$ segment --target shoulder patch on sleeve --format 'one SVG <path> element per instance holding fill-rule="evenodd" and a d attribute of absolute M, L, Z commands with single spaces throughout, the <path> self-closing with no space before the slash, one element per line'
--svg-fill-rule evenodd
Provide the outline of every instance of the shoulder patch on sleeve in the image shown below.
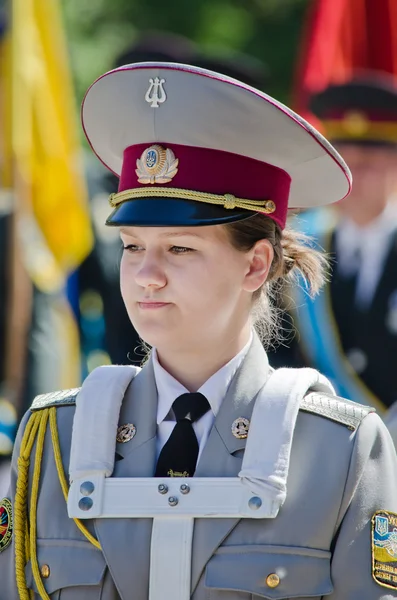
<path fill-rule="evenodd" d="M 31 406 L 31 411 L 35 411 L 54 406 L 71 406 L 75 405 L 77 396 L 81 388 L 73 388 L 71 389 L 58 391 L 39 395 L 35 397 Z"/>
<path fill-rule="evenodd" d="M 372 575 L 374 579 L 379 585 L 396 590 L 397 588 L 397 514 L 382 510 L 375 512 L 372 518 L 372 542 L 371 546 L 372 556 Z"/>
<path fill-rule="evenodd" d="M 312 392 L 305 396 L 300 406 L 300 410 L 321 416 L 346 426 L 352 430 L 356 429 L 365 416 L 372 412 L 376 412 L 374 408 L 356 403 L 352 401 L 329 394 L 317 392 Z"/>

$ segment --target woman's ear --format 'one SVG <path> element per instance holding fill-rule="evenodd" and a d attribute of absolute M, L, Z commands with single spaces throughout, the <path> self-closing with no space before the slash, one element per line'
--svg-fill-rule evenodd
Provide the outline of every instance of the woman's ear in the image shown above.
<path fill-rule="evenodd" d="M 268 275 L 274 256 L 274 252 L 273 247 L 269 240 L 263 239 L 258 241 L 248 253 L 249 264 L 248 265 L 248 269 L 244 279 L 244 290 L 250 292 L 254 292 L 260 288 L 264 284 L 267 279 Z"/>

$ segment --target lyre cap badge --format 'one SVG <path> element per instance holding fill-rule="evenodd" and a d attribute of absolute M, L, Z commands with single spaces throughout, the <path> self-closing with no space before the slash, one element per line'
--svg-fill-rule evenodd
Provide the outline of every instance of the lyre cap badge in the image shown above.
<path fill-rule="evenodd" d="M 179 160 L 175 158 L 175 156 L 171 149 L 167 149 L 157 144 L 151 146 L 144 151 L 136 163 L 136 174 L 140 183 L 145 184 L 166 183 L 170 182 L 177 173 Z"/>
<path fill-rule="evenodd" d="M 160 79 L 156 76 L 154 79 L 150 78 L 149 81 L 150 84 L 145 96 L 145 101 L 149 103 L 152 108 L 157 108 L 161 104 L 165 102 L 167 98 L 163 85 L 165 83 L 165 79 Z"/>

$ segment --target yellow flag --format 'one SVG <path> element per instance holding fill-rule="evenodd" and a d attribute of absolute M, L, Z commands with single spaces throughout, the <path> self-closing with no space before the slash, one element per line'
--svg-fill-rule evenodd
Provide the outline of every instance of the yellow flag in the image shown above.
<path fill-rule="evenodd" d="M 67 274 L 78 266 L 91 249 L 92 236 L 78 134 L 78 130 L 67 51 L 62 26 L 58 0 L 12 0 L 10 81 L 11 115 L 11 149 L 14 173 L 13 187 L 18 202 L 23 204 L 22 211 L 21 234 L 31 241 L 26 258 L 28 270 L 36 284 L 43 290 L 49 290 L 61 284 Z"/>
<path fill-rule="evenodd" d="M 11 197 L 13 212 L 12 255 L 17 246 L 31 281 L 43 292 L 47 293 L 50 305 L 48 319 L 52 318 L 54 336 L 62 370 L 58 375 L 59 387 L 72 387 L 80 383 L 79 343 L 77 327 L 64 293 L 66 278 L 83 260 L 92 247 L 92 234 L 78 132 L 78 124 L 73 95 L 71 77 L 58 0 L 8 0 L 9 18 L 0 46 L 0 106 L 1 118 L 0 141 L 0 203 Z M 15 357 L 21 356 L 26 339 L 24 330 L 11 327 L 20 323 L 20 313 L 31 314 L 29 305 L 16 277 L 10 277 L 11 299 L 8 321 L 11 325 L 7 349 L 10 365 L 19 364 Z M 15 378 L 21 378 L 21 372 L 6 373 L 6 380 L 12 390 Z"/>

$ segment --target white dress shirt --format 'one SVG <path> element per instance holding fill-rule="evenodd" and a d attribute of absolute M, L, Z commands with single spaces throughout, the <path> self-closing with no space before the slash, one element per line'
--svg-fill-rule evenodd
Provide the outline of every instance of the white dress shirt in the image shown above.
<path fill-rule="evenodd" d="M 211 409 L 192 425 L 199 444 L 199 459 L 210 433 L 213 424 L 229 386 L 237 370 L 243 361 L 251 344 L 253 337 L 252 331 L 250 339 L 241 351 L 231 360 L 208 379 L 197 391 L 203 394 L 209 402 Z M 157 458 L 172 432 L 176 422 L 172 410 L 172 405 L 175 399 L 182 394 L 190 392 L 161 366 L 158 359 L 155 347 L 152 354 L 155 380 L 158 393 L 157 424 Z"/>
<path fill-rule="evenodd" d="M 355 299 L 356 306 L 364 309 L 369 307 L 373 299 L 383 271 L 386 258 L 390 247 L 391 237 L 397 228 L 397 211 L 394 205 L 389 205 L 378 218 L 365 227 L 360 227 L 350 220 L 346 219 L 338 225 L 336 233 L 337 271 L 343 276 L 348 277 L 358 272 Z"/>

